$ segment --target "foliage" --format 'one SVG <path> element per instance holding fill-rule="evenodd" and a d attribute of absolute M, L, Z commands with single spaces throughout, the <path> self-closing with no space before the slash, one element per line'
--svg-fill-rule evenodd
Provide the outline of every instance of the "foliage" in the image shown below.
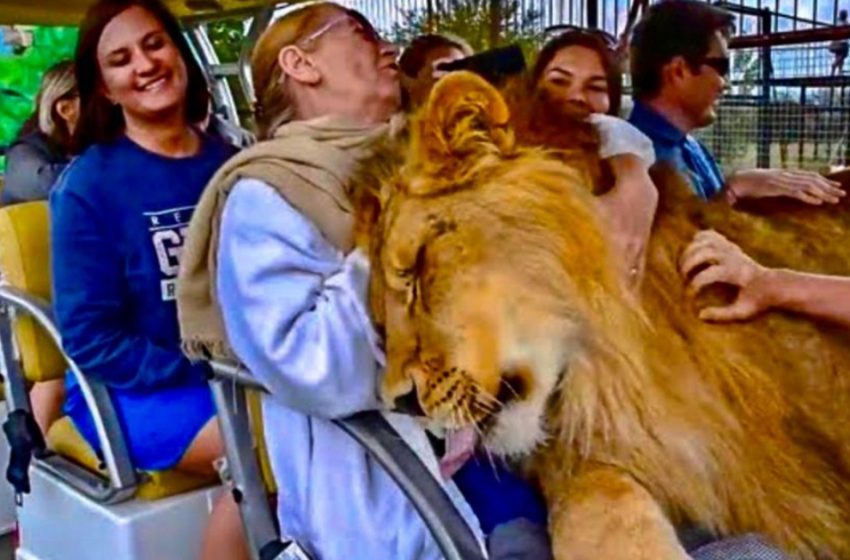
<path fill-rule="evenodd" d="M 534 8 L 524 9 L 517 0 L 434 0 L 432 18 L 433 28 L 429 29 L 429 20 L 427 7 L 402 11 L 402 23 L 396 23 L 390 31 L 390 36 L 397 44 L 406 45 L 416 36 L 427 32 L 448 33 L 465 39 L 476 52 L 497 46 L 515 43 L 522 47 L 528 61 L 540 45 L 542 37 L 541 31 L 542 13 Z M 491 30 L 494 24 L 498 27 L 497 41 L 492 41 Z M 495 4 L 499 10 L 493 10 Z"/>
<path fill-rule="evenodd" d="M 78 32 L 76 28 L 62 27 L 34 27 L 29 30 L 32 34 L 32 45 L 21 52 L 16 54 L 0 56 L 0 89 L 4 93 L 0 98 L 0 146 L 7 146 L 14 138 L 23 122 L 33 111 L 35 98 L 38 91 L 42 74 L 48 68 L 59 61 L 72 58 L 76 44 Z M 0 173 L 4 166 L 4 162 L 0 160 Z"/>
<path fill-rule="evenodd" d="M 221 63 L 238 63 L 241 50 L 245 42 L 245 20 L 240 18 L 230 18 L 209 23 L 207 27 L 207 33 L 211 43 Z M 230 76 L 225 78 L 228 82 L 243 126 L 252 127 L 252 112 L 250 104 L 237 77 Z"/>
<path fill-rule="evenodd" d="M 239 60 L 240 51 L 245 38 L 244 23 L 242 19 L 236 18 L 213 21 L 207 25 L 207 31 L 209 38 L 220 61 L 224 63 L 233 63 Z"/>

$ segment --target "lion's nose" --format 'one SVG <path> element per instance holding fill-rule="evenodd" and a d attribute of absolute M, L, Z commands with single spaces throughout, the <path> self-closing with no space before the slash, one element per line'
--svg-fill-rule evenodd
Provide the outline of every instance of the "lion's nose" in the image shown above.
<path fill-rule="evenodd" d="M 426 416 L 425 412 L 421 406 L 418 397 L 416 389 L 415 388 L 405 394 L 401 395 L 396 398 L 393 404 L 392 409 L 396 412 L 412 416 Z"/>

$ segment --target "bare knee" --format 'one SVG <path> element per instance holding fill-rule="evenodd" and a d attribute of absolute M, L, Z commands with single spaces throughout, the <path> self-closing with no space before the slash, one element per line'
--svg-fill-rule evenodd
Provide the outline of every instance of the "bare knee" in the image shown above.
<path fill-rule="evenodd" d="M 52 424 L 60 418 L 62 414 L 62 407 L 65 395 L 64 379 L 53 380 L 35 383 L 30 392 L 30 398 L 34 418 L 42 433 L 46 434 Z"/>

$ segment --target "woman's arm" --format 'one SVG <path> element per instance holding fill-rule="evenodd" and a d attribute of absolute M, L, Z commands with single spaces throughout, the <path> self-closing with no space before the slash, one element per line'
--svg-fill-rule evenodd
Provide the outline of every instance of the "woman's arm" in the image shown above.
<path fill-rule="evenodd" d="M 771 269 L 758 264 L 737 246 L 715 231 L 704 231 L 697 234 L 682 256 L 680 264 L 681 274 L 687 278 L 696 270 L 703 267 L 690 281 L 688 288 L 692 294 L 696 294 L 706 287 L 716 283 L 732 284 L 740 289 L 734 302 L 727 306 L 705 308 L 700 311 L 700 318 L 709 321 L 725 322 L 749 319 L 772 308 L 796 312 L 845 325 L 850 326 L 850 278 L 811 274 L 782 269 Z"/>
<path fill-rule="evenodd" d="M 368 263 L 358 251 L 344 257 L 329 244 L 312 224 L 269 186 L 259 181 L 247 179 L 240 182 L 228 198 L 222 220 L 218 259 L 217 292 L 229 341 L 234 351 L 246 367 L 271 390 L 272 395 L 289 407 L 311 415 L 332 418 L 378 407 L 377 394 L 378 359 L 377 340 L 366 309 L 368 281 Z"/>
<path fill-rule="evenodd" d="M 54 307 L 64 349 L 86 374 L 113 387 L 125 389 L 145 389 L 184 380 L 190 377 L 203 378 L 203 366 L 190 364 L 177 348 L 164 348 L 130 330 L 124 318 L 128 311 L 128 289 L 123 260 L 116 249 L 116 242 L 102 227 L 101 218 L 88 201 L 60 187 L 51 198 L 51 240 Z"/>
<path fill-rule="evenodd" d="M 595 114 L 590 117 L 590 121 L 597 129 L 600 140 L 599 156 L 608 163 L 615 179 L 614 187 L 598 199 L 612 233 L 613 240 L 621 258 L 623 274 L 630 286 L 639 286 L 645 266 L 645 253 L 658 201 L 658 192 L 648 173 L 648 169 L 655 162 L 655 152 L 651 141 L 647 136 L 625 120 L 607 115 Z"/>
<path fill-rule="evenodd" d="M 7 166 L 3 191 L 3 204 L 12 204 L 38 200 L 46 200 L 53 184 L 66 165 L 47 162 L 36 148 L 25 143 L 17 143 L 7 151 Z"/>
<path fill-rule="evenodd" d="M 598 198 L 603 214 L 607 217 L 609 226 L 613 234 L 613 239 L 623 261 L 624 273 L 629 284 L 635 286 L 640 284 L 645 267 L 645 255 L 658 202 L 658 192 L 647 171 L 644 161 L 632 154 L 622 154 L 611 157 L 608 161 L 615 179 L 615 185 L 611 190 Z"/>

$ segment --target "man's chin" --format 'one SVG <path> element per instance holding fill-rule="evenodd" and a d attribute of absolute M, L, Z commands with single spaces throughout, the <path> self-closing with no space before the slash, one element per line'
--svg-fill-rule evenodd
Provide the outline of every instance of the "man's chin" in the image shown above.
<path fill-rule="evenodd" d="M 715 122 L 717 118 L 716 108 L 712 107 L 703 114 L 698 124 L 698 128 L 703 128 L 709 126 Z"/>
<path fill-rule="evenodd" d="M 696 124 L 697 124 L 696 128 L 704 128 L 713 124 L 717 119 L 717 112 L 716 114 L 713 109 L 706 113 L 702 114 Z"/>

